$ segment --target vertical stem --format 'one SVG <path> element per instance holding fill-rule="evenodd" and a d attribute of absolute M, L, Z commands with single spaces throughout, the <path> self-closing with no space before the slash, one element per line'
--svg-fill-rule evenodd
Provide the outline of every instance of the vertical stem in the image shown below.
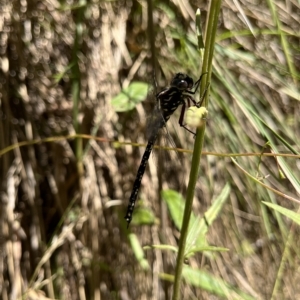
<path fill-rule="evenodd" d="M 188 229 L 192 208 L 195 187 L 198 179 L 200 162 L 201 154 L 204 141 L 205 123 L 202 127 L 198 128 L 197 131 L 194 147 L 189 181 L 183 219 L 179 244 L 179 249 L 177 259 L 173 292 L 173 300 L 181 299 L 180 294 L 180 286 L 185 253 L 186 241 L 188 233 Z M 208 84 L 210 81 L 212 69 L 212 61 L 214 49 L 216 30 L 217 30 L 218 18 L 221 4 L 221 0 L 212 0 L 210 3 L 208 19 L 207 20 L 205 38 L 205 48 L 203 62 L 202 73 L 207 72 L 207 76 L 204 77 L 201 83 L 200 94 L 203 95 L 204 91 L 208 87 L 205 98 L 204 104 L 207 108 L 209 95 L 209 88 Z"/>
<path fill-rule="evenodd" d="M 147 0 L 148 26 L 148 41 L 150 49 L 151 57 L 151 61 L 152 71 L 154 76 L 153 80 L 155 88 L 157 89 L 157 81 L 157 77 L 159 77 L 158 70 L 156 55 L 155 40 L 155 34 L 153 20 L 153 6 L 154 0 Z M 163 242 L 165 239 L 165 230 L 166 226 L 165 222 L 166 210 L 167 212 L 166 206 L 164 202 L 161 198 L 162 182 L 162 172 L 160 172 L 163 168 L 164 161 L 161 154 L 158 157 L 158 164 L 159 168 L 158 177 L 158 193 L 159 197 L 160 209 L 161 217 L 160 215 L 161 225 L 160 238 Z M 166 299 L 169 299 L 169 289 L 170 283 L 166 281 L 163 282 L 163 287 Z M 166 254 L 162 252 L 162 257 L 164 272 L 168 272 L 168 264 L 166 264 Z M 155 90 L 156 94 L 159 91 Z"/>
<path fill-rule="evenodd" d="M 289 49 L 290 46 L 283 29 L 282 23 L 281 23 L 276 6 L 273 0 L 267 0 L 268 5 L 269 5 L 273 20 L 276 25 L 278 31 L 280 35 L 281 42 L 282 48 L 284 52 L 286 61 L 289 69 L 289 71 L 294 80 L 294 83 L 297 84 L 296 74 L 297 74 L 293 61 L 293 58 Z"/>
<path fill-rule="evenodd" d="M 71 91 L 72 89 L 73 109 L 73 123 L 76 134 L 80 133 L 79 113 L 80 97 L 80 80 L 81 74 L 80 74 L 78 54 L 79 53 L 82 42 L 83 25 L 82 22 L 83 17 L 86 6 L 86 0 L 79 0 L 79 8 L 74 12 L 75 18 L 75 24 L 76 28 L 74 44 L 72 51 L 72 76 L 73 76 L 72 80 L 72 84 Z M 75 144 L 75 152 L 77 160 L 77 168 L 80 177 L 83 172 L 82 159 L 82 138 L 77 138 Z"/>
<path fill-rule="evenodd" d="M 147 28 L 148 36 L 148 40 L 150 48 L 151 59 L 151 63 L 153 70 L 152 70 L 154 73 L 156 77 L 158 73 L 157 72 L 156 56 L 155 41 L 155 36 L 153 20 L 153 5 L 152 1 L 154 0 L 147 0 L 147 11 L 148 23 Z"/>

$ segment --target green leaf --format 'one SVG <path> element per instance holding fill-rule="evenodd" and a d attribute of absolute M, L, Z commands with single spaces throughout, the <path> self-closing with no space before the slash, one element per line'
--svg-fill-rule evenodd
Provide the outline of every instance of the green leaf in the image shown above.
<path fill-rule="evenodd" d="M 135 210 L 134 217 L 132 220 L 132 224 L 135 225 L 143 225 L 141 224 L 147 225 L 151 225 L 155 223 L 155 216 L 152 210 L 149 209 L 151 208 L 143 208 L 139 207 Z"/>
<path fill-rule="evenodd" d="M 208 225 L 212 224 L 219 214 L 224 204 L 228 197 L 230 192 L 230 188 L 229 184 L 226 184 L 216 199 L 212 203 L 211 207 L 209 208 L 205 214 L 205 218 L 197 219 L 192 216 L 190 221 L 189 228 L 189 232 L 187 238 L 185 253 L 188 253 L 194 251 L 193 249 L 200 249 L 207 246 L 207 244 L 205 236 L 208 230 L 207 223 Z"/>
<path fill-rule="evenodd" d="M 190 252 L 192 248 L 198 247 L 196 248 L 207 246 L 205 235 L 208 229 L 207 224 L 212 224 L 219 214 L 223 205 L 227 199 L 229 195 L 230 191 L 230 185 L 226 184 L 222 190 L 219 195 L 213 202 L 211 206 L 205 214 L 205 218 L 196 218 L 194 214 L 192 213 L 189 226 L 189 232 L 187 237 L 186 252 Z M 171 190 L 164 190 L 162 193 L 162 199 L 166 202 L 171 215 L 171 217 L 177 228 L 180 230 L 181 228 L 185 203 L 181 195 L 175 191 Z"/>
<path fill-rule="evenodd" d="M 139 103 L 143 101 L 146 98 L 149 87 L 150 86 L 146 83 L 140 82 L 132 82 L 128 87 L 122 90 L 120 94 L 119 94 L 111 100 L 112 105 L 116 112 L 123 112 L 131 110 Z"/>
<path fill-rule="evenodd" d="M 154 249 L 165 250 L 175 252 L 177 253 L 178 252 L 178 248 L 174 246 L 170 245 L 166 245 L 162 244 L 161 245 L 157 245 L 145 246 L 144 249 L 146 250 L 150 249 Z"/>
<path fill-rule="evenodd" d="M 145 258 L 144 252 L 142 248 L 136 235 L 131 233 L 129 235 L 128 233 L 128 238 L 135 256 L 136 258 L 139 262 L 141 266 L 144 270 L 148 270 L 149 269 L 149 265 L 146 259 Z"/>
<path fill-rule="evenodd" d="M 198 48 L 199 50 L 203 50 L 204 48 L 203 36 L 202 32 L 201 23 L 201 10 L 198 8 L 196 12 L 196 30 L 198 42 Z"/>
<path fill-rule="evenodd" d="M 184 207 L 184 201 L 181 194 L 177 193 L 176 191 L 170 190 L 164 190 L 162 193 L 162 197 L 163 199 L 166 203 L 170 212 L 171 216 L 171 217 L 177 228 L 178 229 L 180 230 L 182 223 Z"/>
<path fill-rule="evenodd" d="M 191 218 L 188 231 L 187 239 L 186 241 L 185 256 L 192 251 L 192 249 L 196 247 L 198 248 L 203 247 L 208 247 L 205 236 L 207 232 L 207 226 L 205 222 L 204 218 L 196 217 L 198 218 Z"/>
<path fill-rule="evenodd" d="M 221 252 L 225 252 L 229 251 L 229 249 L 221 247 L 209 246 L 203 246 L 201 247 L 196 247 L 192 248 L 189 252 L 186 252 L 185 257 L 187 258 L 194 255 L 195 253 L 200 252 L 208 251 Z"/>
<path fill-rule="evenodd" d="M 271 208 L 275 210 L 289 218 L 299 225 L 300 225 L 300 214 L 292 211 L 288 209 L 282 207 L 276 204 L 271 203 L 262 201 L 262 203 Z"/>
<path fill-rule="evenodd" d="M 222 190 L 218 196 L 213 202 L 212 205 L 206 213 L 205 212 L 205 217 L 209 225 L 212 224 L 219 214 L 222 208 L 230 193 L 230 185 L 227 183 Z"/>
<path fill-rule="evenodd" d="M 252 300 L 257 299 L 239 290 L 238 290 L 221 279 L 206 272 L 200 270 L 196 270 L 191 268 L 187 266 L 183 266 L 183 276 L 186 282 L 194 286 L 205 290 L 209 292 L 228 299 L 243 299 Z"/>

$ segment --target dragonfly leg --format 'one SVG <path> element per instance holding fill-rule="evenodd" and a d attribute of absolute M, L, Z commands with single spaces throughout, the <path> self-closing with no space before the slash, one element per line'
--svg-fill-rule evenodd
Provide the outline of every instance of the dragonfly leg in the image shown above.
<path fill-rule="evenodd" d="M 186 108 L 186 106 L 185 102 L 183 102 L 181 111 L 179 121 L 179 125 L 194 135 L 195 138 L 196 133 L 195 133 L 185 126 L 183 122 L 184 120 L 184 116 Z M 194 99 L 190 97 L 186 98 L 188 99 L 188 104 L 190 104 L 189 100 L 194 100 Z"/>
<path fill-rule="evenodd" d="M 207 74 L 207 72 L 206 72 L 202 74 L 201 74 L 200 78 L 196 81 L 194 85 L 195 89 L 194 91 L 186 91 L 190 94 L 194 94 L 193 95 L 197 92 L 198 89 L 203 76 Z"/>
<path fill-rule="evenodd" d="M 201 107 L 204 100 L 209 87 L 210 83 L 208 83 L 204 91 L 203 95 L 202 95 L 200 100 L 197 104 L 198 107 Z"/>

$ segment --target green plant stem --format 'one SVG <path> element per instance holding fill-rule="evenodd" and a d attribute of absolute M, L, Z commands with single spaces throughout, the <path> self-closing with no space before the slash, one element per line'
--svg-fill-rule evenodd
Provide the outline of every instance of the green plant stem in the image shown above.
<path fill-rule="evenodd" d="M 74 44 L 72 51 L 72 84 L 71 91 L 72 89 L 73 109 L 73 123 L 75 131 L 78 135 L 80 132 L 80 126 L 78 114 L 79 114 L 80 96 L 81 79 L 81 75 L 79 65 L 79 59 L 78 54 L 80 53 L 81 49 L 83 34 L 83 26 L 82 21 L 86 7 L 86 0 L 79 0 L 79 8 L 74 12 L 75 18 L 74 16 L 76 28 Z M 82 139 L 77 139 L 75 143 L 75 152 L 77 160 L 77 168 L 80 177 L 83 173 L 82 158 Z"/>
<path fill-rule="evenodd" d="M 278 15 L 277 6 L 276 8 L 275 1 L 273 0 L 268 0 L 267 2 L 270 8 L 270 12 L 271 12 L 274 23 L 275 23 L 280 36 L 282 48 L 285 55 L 285 57 L 290 73 L 294 80 L 294 83 L 297 84 L 296 77 L 297 72 L 293 63 L 293 59 L 291 55 L 291 52 L 289 48 L 290 46 L 285 34 L 282 28 L 283 28 L 282 24 Z"/>
<path fill-rule="evenodd" d="M 201 154 L 204 142 L 205 126 L 205 122 L 204 125 L 197 129 L 197 132 L 195 141 L 190 174 L 186 200 L 179 244 L 179 249 L 177 259 L 175 274 L 173 293 L 173 300 L 181 299 L 180 294 L 180 286 L 182 274 L 185 253 L 186 241 L 188 233 L 188 229 L 192 208 L 195 187 L 198 179 Z M 214 49 L 216 30 L 217 30 L 218 18 L 221 4 L 221 0 L 214 0 L 210 2 L 209 13 L 206 26 L 205 41 L 205 48 L 203 60 L 202 73 L 208 72 L 201 84 L 200 93 L 202 96 L 207 88 L 204 104 L 207 108 L 209 95 L 209 85 L 212 69 L 212 61 Z"/>

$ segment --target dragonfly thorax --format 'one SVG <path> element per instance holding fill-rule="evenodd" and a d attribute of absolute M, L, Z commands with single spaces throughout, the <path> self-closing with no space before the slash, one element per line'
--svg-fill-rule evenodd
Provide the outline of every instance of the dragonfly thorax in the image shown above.
<path fill-rule="evenodd" d="M 194 82 L 192 78 L 185 74 L 181 73 L 177 73 L 172 80 L 170 86 L 162 91 L 156 95 L 157 101 L 159 105 L 165 122 L 166 122 L 173 113 L 178 107 L 184 103 L 186 95 L 185 92 L 189 92 L 194 86 Z"/>

